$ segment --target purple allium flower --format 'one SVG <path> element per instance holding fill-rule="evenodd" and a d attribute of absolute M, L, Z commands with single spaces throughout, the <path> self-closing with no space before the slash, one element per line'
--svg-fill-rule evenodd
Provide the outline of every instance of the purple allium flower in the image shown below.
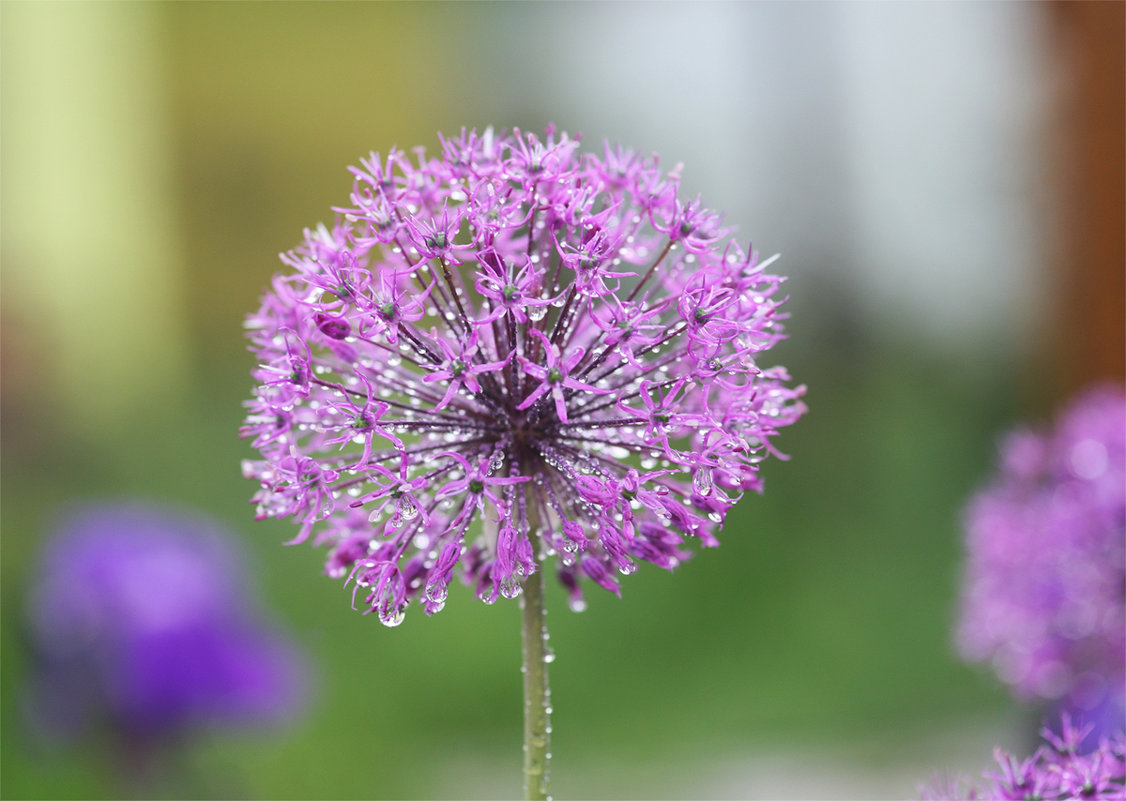
<path fill-rule="evenodd" d="M 998 675 L 1022 698 L 1040 697 L 1059 701 L 1077 713 L 1110 705 L 1121 711 L 1126 668 L 1126 400 L 1121 389 L 1106 386 L 1081 396 L 1064 412 L 1054 432 L 1042 434 L 1020 430 L 1003 442 L 1001 471 L 990 486 L 970 503 L 966 519 L 968 559 L 962 613 L 956 641 L 968 660 L 991 661 Z"/>
<path fill-rule="evenodd" d="M 30 608 L 32 642 L 37 664 L 30 712 L 49 733 L 69 737 L 99 719 L 129 739 L 171 738 L 195 727 L 278 722 L 289 718 L 300 704 L 303 668 L 293 647 L 259 620 L 246 593 L 247 579 L 239 555 L 225 534 L 208 521 L 156 506 L 128 504 L 87 507 L 65 521 L 44 553 Z"/>
<path fill-rule="evenodd" d="M 714 533 L 744 491 L 762 489 L 759 465 L 774 449 L 771 438 L 802 415 L 804 387 L 790 388 L 784 368 L 758 368 L 755 360 L 783 337 L 780 283 L 754 251 L 730 240 L 716 213 L 677 198 L 679 175 L 619 147 L 580 154 L 578 141 L 549 128 L 544 136 L 468 132 L 442 141 L 441 157 L 373 154 L 353 169 L 353 191 L 338 223 L 306 231 L 304 244 L 281 257 L 291 272 L 276 277 L 258 312 L 248 318 L 257 384 L 242 435 L 252 439 L 263 459 L 244 463 L 244 474 L 262 483 L 255 497 L 259 517 L 294 517 L 301 527 L 296 540 L 330 546 L 327 573 L 353 582 L 354 594 L 387 625 L 397 625 L 412 599 L 432 614 L 444 606 L 448 584 L 457 567 L 482 601 L 520 595 L 522 580 L 552 557 L 574 608 L 582 607 L 581 576 L 617 594 L 616 573 L 632 573 L 639 558 L 670 569 L 686 558 L 685 539 L 716 545 Z"/>
<path fill-rule="evenodd" d="M 999 769 L 984 773 L 982 782 L 975 786 L 956 779 L 939 778 L 922 788 L 921 797 L 926 801 L 966 801 L 1002 799 L 1048 801 L 1071 799 L 1126 799 L 1126 735 L 1120 730 L 1113 736 L 1102 738 L 1093 750 L 1083 752 L 1081 745 L 1090 733 L 1089 727 L 1076 727 L 1065 717 L 1058 733 L 1046 728 L 1041 733 L 1045 742 L 1028 758 L 1021 761 L 999 747 L 994 754 Z"/>

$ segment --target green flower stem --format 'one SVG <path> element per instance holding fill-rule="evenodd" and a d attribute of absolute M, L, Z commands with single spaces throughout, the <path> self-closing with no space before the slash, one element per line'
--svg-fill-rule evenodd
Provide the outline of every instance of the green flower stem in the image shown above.
<path fill-rule="evenodd" d="M 544 801 L 550 798 L 548 790 L 548 762 L 550 757 L 549 692 L 547 665 L 547 638 L 542 569 L 524 578 L 521 598 L 523 645 L 524 710 L 524 766 L 525 798 L 531 801 Z M 528 534 L 535 554 L 539 552 L 538 533 L 534 530 Z"/>

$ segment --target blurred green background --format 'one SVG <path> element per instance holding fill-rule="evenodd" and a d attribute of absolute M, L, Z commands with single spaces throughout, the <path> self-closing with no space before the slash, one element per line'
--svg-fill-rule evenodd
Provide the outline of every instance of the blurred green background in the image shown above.
<path fill-rule="evenodd" d="M 0 714 L 5 798 L 116 797 L 125 791 L 96 748 L 59 751 L 31 737 L 21 711 L 29 666 L 21 638 L 37 555 L 59 511 L 88 499 L 140 497 L 194 505 L 228 524 L 252 555 L 264 606 L 295 634 L 315 666 L 314 695 L 303 718 L 285 731 L 214 734 L 192 743 L 186 757 L 190 783 L 162 788 L 168 796 L 295 798 L 515 797 L 520 791 L 521 712 L 517 605 L 473 603 L 464 588 L 432 619 L 416 611 L 394 632 L 348 609 L 350 594 L 321 574 L 321 554 L 280 545 L 294 533 L 286 522 L 254 523 L 239 463 L 251 450 L 235 436 L 251 380 L 240 324 L 280 265 L 275 257 L 348 197 L 347 166 L 372 149 L 437 147 L 436 132 L 491 125 L 539 130 L 550 121 L 596 145 L 605 137 L 684 164 L 685 183 L 767 253 L 781 251 L 792 297 L 788 340 L 773 356 L 809 387 L 810 414 L 779 439 L 793 461 L 766 464 L 767 493 L 746 499 L 729 518 L 720 549 L 701 553 L 672 574 L 645 568 L 626 580 L 622 598 L 590 593 L 588 612 L 573 615 L 551 587 L 554 788 L 557 798 L 906 797 L 935 769 L 984 767 L 994 742 L 1020 747 L 1027 716 L 985 672 L 961 665 L 949 644 L 958 586 L 960 507 L 989 471 L 997 435 L 1018 420 L 1045 419 L 1072 390 L 1096 378 L 1122 379 L 1122 254 L 1072 248 L 1101 219 L 1121 241 L 1121 176 L 1095 213 L 1081 158 L 1095 135 L 1075 121 L 1089 102 L 1083 25 L 1049 4 L 1004 4 L 56 3 L 2 3 L 3 409 Z"/>

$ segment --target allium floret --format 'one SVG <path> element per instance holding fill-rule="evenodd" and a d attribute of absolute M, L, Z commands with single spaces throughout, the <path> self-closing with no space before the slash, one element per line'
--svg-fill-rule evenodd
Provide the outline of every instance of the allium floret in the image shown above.
<path fill-rule="evenodd" d="M 1120 388 L 1104 387 L 1084 394 L 1065 411 L 1054 431 L 1042 434 L 1024 430 L 1011 434 L 1002 444 L 999 476 L 971 502 L 966 516 L 968 560 L 958 642 L 965 658 L 991 662 L 999 676 L 1021 697 L 1057 700 L 1077 713 L 1091 713 L 1109 703 L 1122 716 L 1123 685 L 1126 680 L 1126 398 Z"/>
<path fill-rule="evenodd" d="M 260 517 L 294 517 L 301 526 L 298 538 L 331 547 L 326 572 L 351 582 L 356 600 L 393 626 L 413 600 L 431 614 L 442 608 L 457 570 L 484 602 L 519 596 L 523 579 L 552 561 L 574 609 L 584 606 L 580 576 L 618 594 L 617 574 L 632 573 L 639 559 L 670 570 L 687 557 L 686 538 L 711 547 L 729 509 L 748 490 L 762 491 L 759 467 L 778 431 L 802 416 L 804 387 L 791 387 L 784 369 L 760 370 L 754 360 L 783 338 L 780 284 L 754 250 L 741 247 L 700 200 L 678 200 L 679 176 L 627 150 L 606 145 L 601 155 L 579 152 L 579 141 L 549 128 L 544 136 L 467 132 L 441 140 L 441 157 L 372 154 L 353 169 L 352 195 L 336 224 L 306 231 L 304 243 L 281 258 L 291 272 L 276 277 L 259 310 L 247 320 L 257 383 L 243 431 L 263 458 L 244 463 L 244 473 L 262 484 L 254 499 Z"/>
<path fill-rule="evenodd" d="M 1045 742 L 1028 758 L 1021 760 L 999 747 L 993 753 L 999 769 L 985 772 L 980 782 L 975 783 L 949 778 L 938 778 L 922 788 L 921 797 L 925 801 L 971 801 L 1001 799 L 1016 801 L 1063 801 L 1067 799 L 1126 799 L 1126 735 L 1120 730 L 1113 735 L 1102 737 L 1092 749 L 1081 748 L 1092 732 L 1090 726 L 1076 726 L 1065 714 L 1058 733 L 1046 727 L 1040 732 Z"/>

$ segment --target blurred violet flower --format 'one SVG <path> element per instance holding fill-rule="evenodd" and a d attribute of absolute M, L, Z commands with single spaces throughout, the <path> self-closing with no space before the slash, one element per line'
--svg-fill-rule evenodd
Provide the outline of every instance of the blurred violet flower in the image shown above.
<path fill-rule="evenodd" d="M 679 174 L 619 147 L 582 154 L 577 140 L 548 128 L 544 136 L 466 132 L 442 140 L 441 155 L 373 154 L 354 167 L 351 197 L 334 226 L 306 230 L 304 243 L 281 258 L 291 271 L 276 277 L 259 310 L 247 319 L 257 384 L 242 433 L 262 455 L 244 463 L 244 474 L 262 485 L 254 498 L 259 517 L 294 517 L 300 534 L 330 548 L 327 573 L 350 581 L 366 612 L 396 626 L 412 601 L 431 614 L 443 608 L 455 572 L 487 603 L 521 594 L 526 578 L 551 559 L 574 609 L 583 608 L 582 582 L 619 592 L 616 574 L 632 573 L 640 559 L 670 570 L 687 557 L 686 539 L 712 545 L 728 511 L 746 491 L 763 488 L 759 469 L 778 431 L 802 416 L 804 387 L 791 387 L 784 368 L 760 369 L 755 362 L 783 337 L 781 283 L 755 251 L 729 239 L 717 213 L 677 198 Z"/>
<path fill-rule="evenodd" d="M 966 517 L 968 551 L 963 602 L 957 640 L 961 653 L 970 661 L 989 661 L 1000 678 L 1021 698 L 1045 698 L 1080 719 L 1097 723 L 1099 733 L 1123 730 L 1123 695 L 1126 678 L 1126 397 L 1119 387 L 1101 387 L 1081 396 L 1063 413 L 1052 433 L 1017 431 L 1002 442 L 1000 475 L 970 503 Z"/>
<path fill-rule="evenodd" d="M 30 631 L 36 666 L 30 704 L 33 720 L 49 735 L 69 740 L 94 724 L 105 724 L 128 742 L 165 742 L 199 728 L 278 723 L 291 719 L 303 700 L 304 668 L 292 644 L 262 622 L 247 596 L 248 577 L 239 554 L 224 532 L 207 520 L 155 505 L 128 503 L 85 507 L 65 520 L 43 554 L 30 607 Z"/>
<path fill-rule="evenodd" d="M 968 801 L 1000 799 L 1050 801 L 1063 801 L 1067 799 L 1126 799 L 1126 739 L 1121 730 L 1113 736 L 1101 738 L 1093 749 L 1085 750 L 1081 746 L 1090 736 L 1090 727 L 1077 727 L 1065 716 L 1058 734 L 1046 728 L 1041 732 L 1045 742 L 1027 759 L 1021 760 L 1000 748 L 994 750 L 997 770 L 985 772 L 981 782 L 975 784 L 956 779 L 938 778 L 920 790 L 923 801 Z"/>

